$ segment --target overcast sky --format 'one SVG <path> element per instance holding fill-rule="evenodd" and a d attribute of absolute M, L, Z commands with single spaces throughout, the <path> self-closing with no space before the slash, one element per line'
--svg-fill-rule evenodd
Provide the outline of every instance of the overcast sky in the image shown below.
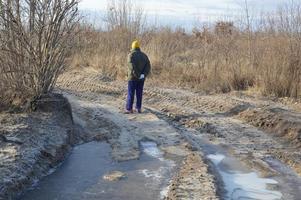
<path fill-rule="evenodd" d="M 244 4 L 245 0 L 142 0 L 131 0 L 135 2 L 144 9 L 148 17 L 152 19 L 156 18 L 156 20 L 163 24 L 180 25 L 191 25 L 196 21 L 213 21 L 219 19 L 226 18 L 230 18 L 240 13 Z M 280 5 L 292 1 L 292 0 L 248 0 L 249 6 L 252 13 L 259 13 L 263 11 L 272 11 L 276 9 Z M 105 11 L 108 0 L 82 0 L 80 4 L 81 9 L 86 10 L 95 11 Z M 301 0 L 294 0 L 300 2 Z"/>

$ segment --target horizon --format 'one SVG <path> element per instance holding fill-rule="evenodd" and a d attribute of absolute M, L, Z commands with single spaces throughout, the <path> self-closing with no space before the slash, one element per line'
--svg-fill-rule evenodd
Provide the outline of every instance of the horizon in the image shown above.
<path fill-rule="evenodd" d="M 218 21 L 221 20 L 229 20 L 234 21 L 244 15 L 245 4 L 245 0 L 210 0 L 212 1 L 188 0 L 185 1 L 181 0 L 150 0 L 146 2 L 140 2 L 133 0 L 132 2 L 143 9 L 147 17 L 147 22 L 152 25 L 154 24 L 159 25 L 177 27 L 179 26 L 187 29 L 191 29 L 199 24 Z M 82 0 L 79 6 L 82 11 L 89 16 L 89 20 L 95 22 L 105 14 L 107 7 L 107 0 Z M 251 0 L 247 1 L 250 13 L 251 16 L 255 16 L 263 12 L 273 12 L 277 10 L 279 6 L 289 3 L 286 0 Z M 293 2 L 301 2 L 299 0 Z"/>

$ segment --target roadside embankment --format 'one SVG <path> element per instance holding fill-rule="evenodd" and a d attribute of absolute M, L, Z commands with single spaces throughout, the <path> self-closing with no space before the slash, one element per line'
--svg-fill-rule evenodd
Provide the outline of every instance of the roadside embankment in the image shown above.
<path fill-rule="evenodd" d="M 255 109 L 247 110 L 239 114 L 238 118 L 273 135 L 274 136 L 282 139 L 286 145 L 286 151 L 278 151 L 274 153 L 278 158 L 286 163 L 295 169 L 298 174 L 301 174 L 301 165 L 300 167 L 301 160 L 299 151 L 295 150 L 301 148 L 301 117 L 300 113 L 286 110 L 279 108 L 271 108 L 267 107 L 265 108 L 259 108 Z"/>
<path fill-rule="evenodd" d="M 0 113 L 0 199 L 14 199 L 25 189 L 29 187 L 42 177 L 48 174 L 50 169 L 54 167 L 64 160 L 72 145 L 75 141 L 74 136 L 72 115 L 71 108 L 67 100 L 62 95 L 52 94 L 43 97 L 35 102 L 34 106 L 35 112 L 27 113 Z"/>

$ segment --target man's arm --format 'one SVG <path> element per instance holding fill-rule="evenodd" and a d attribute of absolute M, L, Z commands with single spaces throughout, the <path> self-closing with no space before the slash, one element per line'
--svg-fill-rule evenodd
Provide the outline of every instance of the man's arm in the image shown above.
<path fill-rule="evenodd" d="M 150 74 L 151 68 L 151 64 L 149 59 L 146 55 L 146 62 L 145 71 L 144 72 L 145 76 L 148 76 Z"/>

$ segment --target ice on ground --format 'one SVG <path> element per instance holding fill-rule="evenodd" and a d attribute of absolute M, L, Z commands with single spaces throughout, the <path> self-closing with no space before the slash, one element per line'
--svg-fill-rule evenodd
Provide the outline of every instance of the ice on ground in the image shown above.
<path fill-rule="evenodd" d="M 150 156 L 158 159 L 162 161 L 164 161 L 163 154 L 159 149 L 156 143 L 154 142 L 147 141 L 145 142 L 141 142 L 140 144 L 144 153 Z"/>
<path fill-rule="evenodd" d="M 214 164 L 217 168 L 224 182 L 227 193 L 227 199 L 235 200 L 242 199 L 249 199 L 272 200 L 278 200 L 282 198 L 282 194 L 278 191 L 267 190 L 267 186 L 270 184 L 277 184 L 278 182 L 272 179 L 260 178 L 256 172 L 244 173 L 237 171 L 227 171 L 223 170 L 220 166 L 222 162 L 226 157 L 221 154 L 212 154 L 207 156 Z"/>
<path fill-rule="evenodd" d="M 162 177 L 162 170 L 160 169 L 156 171 L 151 171 L 147 169 L 142 169 L 144 170 L 139 170 L 139 173 L 142 174 L 147 178 L 152 178 L 156 180 L 160 180 Z"/>

